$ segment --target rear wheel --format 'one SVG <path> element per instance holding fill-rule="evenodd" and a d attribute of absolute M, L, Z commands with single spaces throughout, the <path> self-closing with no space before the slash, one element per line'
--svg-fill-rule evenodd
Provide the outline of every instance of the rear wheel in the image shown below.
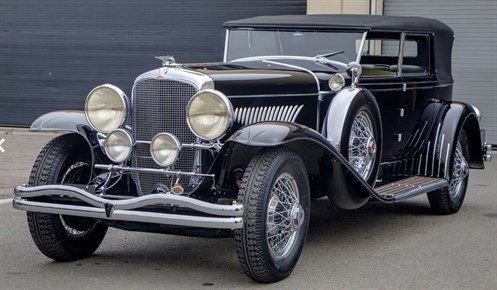
<path fill-rule="evenodd" d="M 309 221 L 310 207 L 310 199 L 308 177 L 302 160 L 291 151 L 284 148 L 264 150 L 255 156 L 250 162 L 245 171 L 239 192 L 238 199 L 244 206 L 244 228 L 235 231 L 235 237 L 239 261 L 246 275 L 255 281 L 269 283 L 284 279 L 292 272 L 300 256 L 306 238 Z"/>
<path fill-rule="evenodd" d="M 457 212 L 462 206 L 466 193 L 469 177 L 469 148 L 466 134 L 463 129 L 459 136 L 456 147 L 450 162 L 451 168 L 449 186 L 439 190 L 428 193 L 428 198 L 432 209 L 442 214 L 452 214 Z"/>
<path fill-rule="evenodd" d="M 57 261 L 71 261 L 81 259 L 92 255 L 102 241 L 107 231 L 107 226 L 99 223 L 94 219 L 33 212 L 27 212 L 27 219 L 32 238 L 41 252 L 48 257 Z M 89 184 L 91 172 L 91 157 L 85 143 L 78 135 L 70 134 L 57 137 L 46 145 L 40 153 L 36 160 L 32 170 L 29 182 L 29 186 L 65 183 L 70 184 Z"/>

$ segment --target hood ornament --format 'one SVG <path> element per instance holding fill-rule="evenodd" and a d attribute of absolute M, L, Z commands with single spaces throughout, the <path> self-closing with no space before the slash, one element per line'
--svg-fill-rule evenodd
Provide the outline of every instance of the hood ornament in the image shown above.
<path fill-rule="evenodd" d="M 162 66 L 165 67 L 178 67 L 182 65 L 177 63 L 176 62 L 173 56 L 167 55 L 165 56 L 155 56 L 155 58 L 161 61 L 162 61 Z"/>

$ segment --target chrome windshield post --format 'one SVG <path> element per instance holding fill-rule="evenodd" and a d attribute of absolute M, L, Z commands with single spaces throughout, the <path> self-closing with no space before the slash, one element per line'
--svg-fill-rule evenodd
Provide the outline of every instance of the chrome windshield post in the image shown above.
<path fill-rule="evenodd" d="M 228 29 L 226 29 L 225 38 L 224 52 L 223 57 L 223 62 L 227 62 L 228 43 L 229 39 L 229 34 L 230 30 Z"/>
<path fill-rule="evenodd" d="M 360 63 L 363 51 L 364 48 L 367 35 L 367 32 L 364 32 L 362 36 L 361 42 L 359 48 L 359 49 L 356 60 L 357 63 Z"/>

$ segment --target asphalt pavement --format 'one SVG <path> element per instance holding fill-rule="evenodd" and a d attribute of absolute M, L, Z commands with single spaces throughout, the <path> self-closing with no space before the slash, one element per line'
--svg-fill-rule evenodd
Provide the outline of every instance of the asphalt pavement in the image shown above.
<path fill-rule="evenodd" d="M 41 254 L 32 241 L 27 226 L 25 213 L 12 209 L 10 201 L 0 200 L 0 289 L 50 288 L 55 289 L 81 288 L 94 289 L 134 288 L 144 289 L 167 288 L 180 289 L 255 288 L 288 289 L 391 289 L 395 288 L 424 289 L 497 289 L 497 160 L 486 164 L 486 170 L 471 170 L 470 184 L 464 206 L 459 213 L 449 216 L 441 216 L 432 213 L 425 195 L 397 204 L 389 205 L 373 202 L 358 210 L 346 211 L 333 208 L 327 199 L 313 201 L 309 234 L 300 260 L 292 275 L 284 281 L 269 285 L 257 284 L 246 277 L 238 264 L 233 238 L 209 239 L 121 231 L 112 228 L 93 257 L 79 261 L 66 263 L 53 262 Z M 10 196 L 13 185 L 26 182 L 30 168 L 39 149 L 53 136 L 48 134 L 39 136 L 23 131 L 12 131 L 3 145 L 8 155 L 0 154 L 0 188 L 4 198 Z M 0 129 L 0 139 L 5 138 L 6 129 Z"/>

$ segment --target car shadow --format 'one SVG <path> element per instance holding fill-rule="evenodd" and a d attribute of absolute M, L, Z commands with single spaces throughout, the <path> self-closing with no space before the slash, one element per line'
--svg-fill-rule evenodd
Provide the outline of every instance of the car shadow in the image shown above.
<path fill-rule="evenodd" d="M 225 281 L 228 274 L 230 283 L 236 283 L 238 287 L 254 285 L 252 281 L 245 276 L 238 263 L 234 238 L 206 238 L 167 236 L 146 233 L 132 234 L 128 232 L 111 229 L 100 250 L 92 258 L 69 263 L 70 267 L 83 267 L 99 276 L 105 274 L 106 279 L 119 279 L 123 281 L 134 276 L 127 277 L 122 273 L 132 273 L 139 269 L 139 274 L 152 280 L 164 276 L 175 275 L 193 277 L 209 276 L 207 283 L 211 281 Z M 419 217 L 433 215 L 427 202 L 420 202 L 412 201 L 400 204 L 384 204 L 377 202 L 370 202 L 361 209 L 350 211 L 342 210 L 335 207 L 325 197 L 312 202 L 311 220 L 308 237 L 308 241 L 304 249 L 304 259 L 306 251 L 319 251 L 324 244 L 328 247 L 353 242 L 358 246 L 373 247 L 373 240 L 388 240 L 392 234 L 389 227 L 393 220 L 402 220 L 406 216 Z M 47 263 L 48 272 L 68 263 Z M 405 221 L 404 231 L 409 231 L 409 221 Z M 399 232 L 397 224 L 397 235 L 403 235 L 402 230 Z M 112 267 L 115 271 L 109 271 L 108 267 Z"/>

